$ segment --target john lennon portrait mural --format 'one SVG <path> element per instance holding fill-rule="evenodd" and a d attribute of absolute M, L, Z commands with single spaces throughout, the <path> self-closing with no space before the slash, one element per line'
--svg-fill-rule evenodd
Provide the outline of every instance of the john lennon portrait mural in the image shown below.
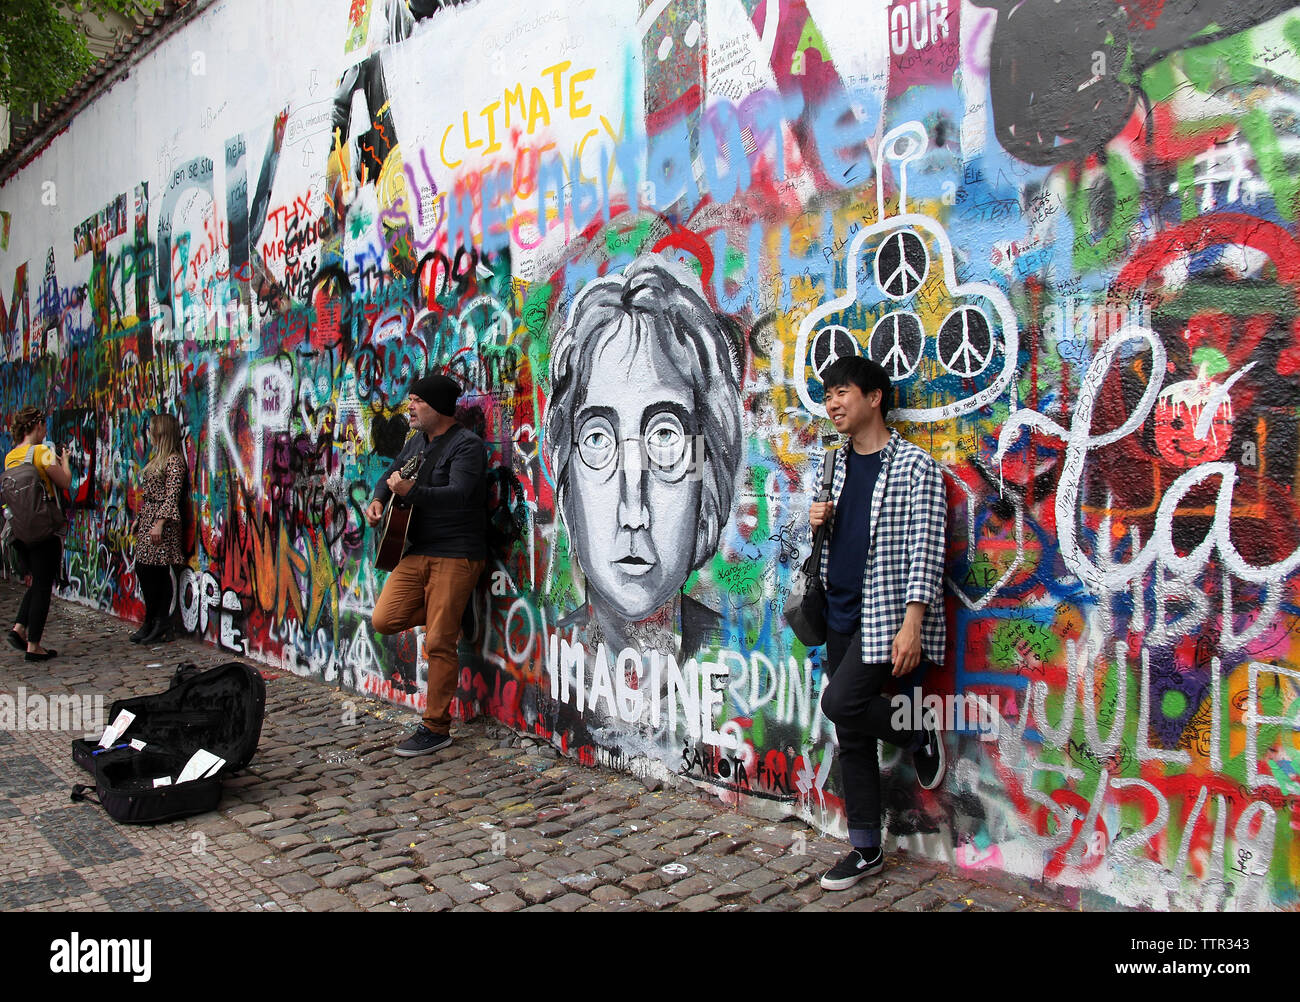
<path fill-rule="evenodd" d="M 693 271 L 654 253 L 638 257 L 622 274 L 595 280 L 579 292 L 551 353 L 552 394 L 546 419 L 547 458 L 556 481 L 558 509 L 586 583 L 588 607 L 571 613 L 560 625 L 575 625 L 592 620 L 600 638 L 619 648 L 629 642 L 689 658 L 717 629 L 717 613 L 681 592 L 687 577 L 713 556 L 730 514 L 742 446 L 738 332 L 730 320 L 710 310 Z"/>

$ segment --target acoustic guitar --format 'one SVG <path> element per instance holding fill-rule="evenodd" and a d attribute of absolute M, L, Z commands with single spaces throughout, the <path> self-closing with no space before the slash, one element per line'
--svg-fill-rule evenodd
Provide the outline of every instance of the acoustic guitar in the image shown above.
<path fill-rule="evenodd" d="M 406 545 L 409 526 L 414 509 L 410 506 L 401 507 L 396 504 L 398 497 L 394 492 L 386 504 L 380 525 L 375 563 L 378 569 L 387 572 L 394 570 L 400 561 Z M 402 479 L 407 480 L 416 478 L 425 456 L 421 453 L 410 458 L 401 468 L 399 472 Z"/>

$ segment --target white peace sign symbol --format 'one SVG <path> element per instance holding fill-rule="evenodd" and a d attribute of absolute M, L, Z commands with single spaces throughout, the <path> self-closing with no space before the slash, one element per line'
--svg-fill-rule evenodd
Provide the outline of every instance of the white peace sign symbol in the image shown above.
<path fill-rule="evenodd" d="M 926 246 L 917 233 L 910 230 L 901 230 L 890 235 L 879 245 L 874 264 L 877 284 L 885 294 L 896 300 L 912 294 L 924 284 L 928 269 L 929 260 Z"/>
<path fill-rule="evenodd" d="M 856 340 L 848 329 L 841 325 L 826 325 L 820 329 L 814 337 L 810 350 L 810 360 L 815 377 L 821 381 L 823 372 L 835 361 L 842 357 L 859 354 L 859 347 Z"/>
<path fill-rule="evenodd" d="M 987 367 L 994 353 L 993 339 L 988 321 L 982 311 L 973 306 L 963 306 L 951 312 L 941 326 L 937 340 L 936 353 L 940 362 L 949 372 L 962 377 L 971 377 L 977 375 Z"/>
<path fill-rule="evenodd" d="M 896 311 L 881 318 L 874 327 L 868 342 L 869 357 L 877 362 L 889 372 L 891 379 L 899 379 L 911 375 L 917 367 L 924 352 L 925 338 L 924 326 L 916 315 L 908 312 Z"/>

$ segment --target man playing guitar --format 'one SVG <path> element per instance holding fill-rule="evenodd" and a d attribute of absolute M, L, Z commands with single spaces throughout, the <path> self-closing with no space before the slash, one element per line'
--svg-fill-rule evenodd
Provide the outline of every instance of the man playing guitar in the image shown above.
<path fill-rule="evenodd" d="M 428 665 L 427 703 L 421 727 L 394 749 L 399 756 L 410 757 L 431 753 L 451 744 L 449 706 L 456 689 L 459 671 L 457 645 L 463 612 L 486 562 L 486 455 L 484 441 L 454 419 L 455 403 L 462 391 L 456 382 L 442 374 L 429 374 L 411 384 L 408 397 L 409 422 L 414 432 L 381 480 L 364 515 L 373 528 L 383 520 L 386 503 L 412 508 L 404 553 L 386 581 L 372 615 L 372 626 L 381 634 L 392 635 L 423 624 Z"/>

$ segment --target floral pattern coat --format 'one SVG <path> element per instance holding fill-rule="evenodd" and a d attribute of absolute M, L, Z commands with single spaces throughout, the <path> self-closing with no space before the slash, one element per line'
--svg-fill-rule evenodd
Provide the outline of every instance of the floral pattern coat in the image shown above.
<path fill-rule="evenodd" d="M 185 459 L 179 454 L 173 454 L 161 472 L 146 477 L 142 485 L 141 509 L 136 521 L 135 563 L 147 565 L 180 565 L 187 562 L 182 539 L 181 505 L 187 470 Z M 162 541 L 156 544 L 149 539 L 150 529 L 159 519 L 163 520 Z"/>

